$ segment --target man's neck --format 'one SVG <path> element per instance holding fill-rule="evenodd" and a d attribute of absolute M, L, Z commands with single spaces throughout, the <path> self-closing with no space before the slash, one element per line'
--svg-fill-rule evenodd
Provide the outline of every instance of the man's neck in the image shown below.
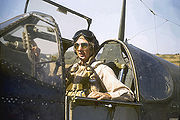
<path fill-rule="evenodd" d="M 91 56 L 88 60 L 84 61 L 80 60 L 79 64 L 80 62 L 80 65 L 84 65 L 91 64 L 95 61 L 95 58 L 91 58 Z"/>

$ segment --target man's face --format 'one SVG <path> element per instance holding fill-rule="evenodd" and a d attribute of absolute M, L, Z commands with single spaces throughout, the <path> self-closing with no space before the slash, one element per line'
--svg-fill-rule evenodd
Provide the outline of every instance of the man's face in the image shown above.
<path fill-rule="evenodd" d="M 32 52 L 37 58 L 39 56 L 41 51 L 39 47 L 37 45 L 35 41 L 32 41 L 31 45 L 32 43 Z"/>
<path fill-rule="evenodd" d="M 90 56 L 90 47 L 88 41 L 83 37 L 85 36 L 80 36 L 74 45 L 74 47 L 76 51 L 77 55 L 81 61 L 85 63 L 86 62 L 87 62 Z"/>

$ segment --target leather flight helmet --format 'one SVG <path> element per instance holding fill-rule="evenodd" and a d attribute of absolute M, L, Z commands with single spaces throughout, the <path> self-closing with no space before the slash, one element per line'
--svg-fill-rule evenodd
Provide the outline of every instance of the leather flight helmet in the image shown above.
<path fill-rule="evenodd" d="M 74 44 L 76 42 L 81 35 L 85 37 L 85 38 L 90 44 L 91 46 L 92 44 L 93 51 L 96 52 L 97 51 L 99 47 L 99 43 L 94 34 L 92 34 L 94 33 L 89 30 L 80 30 L 76 32 L 72 39 L 74 40 Z"/>

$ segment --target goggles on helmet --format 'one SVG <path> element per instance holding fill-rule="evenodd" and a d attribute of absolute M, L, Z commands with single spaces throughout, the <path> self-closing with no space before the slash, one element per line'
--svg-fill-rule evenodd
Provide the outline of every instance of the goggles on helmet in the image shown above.
<path fill-rule="evenodd" d="M 94 35 L 91 31 L 87 30 L 81 30 L 77 32 L 76 32 L 73 38 L 75 40 L 82 35 L 86 38 L 90 39 L 95 37 L 94 36 Z"/>

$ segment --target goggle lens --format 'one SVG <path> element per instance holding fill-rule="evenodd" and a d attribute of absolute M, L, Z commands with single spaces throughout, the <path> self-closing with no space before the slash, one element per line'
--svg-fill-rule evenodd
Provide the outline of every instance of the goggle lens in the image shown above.
<path fill-rule="evenodd" d="M 87 48 L 89 44 L 88 43 L 84 43 L 78 44 L 80 43 L 76 43 L 75 42 L 74 47 L 76 50 L 79 48 L 80 45 L 82 49 L 86 49 Z"/>

